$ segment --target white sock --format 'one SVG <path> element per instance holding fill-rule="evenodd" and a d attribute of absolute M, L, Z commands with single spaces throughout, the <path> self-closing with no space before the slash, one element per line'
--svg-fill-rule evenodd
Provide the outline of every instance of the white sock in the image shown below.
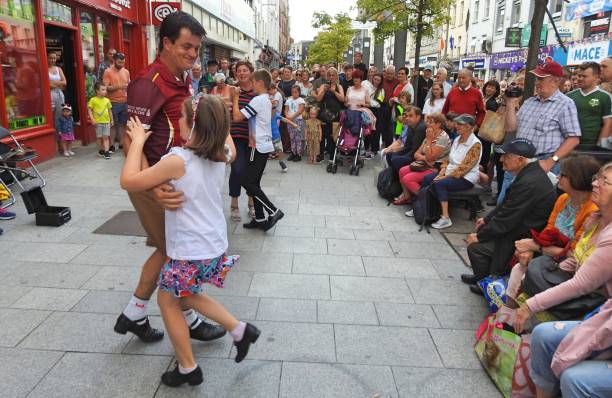
<path fill-rule="evenodd" d="M 241 341 L 244 335 L 244 334 L 246 327 L 246 323 L 242 322 L 240 322 L 236 327 L 234 330 L 230 331 L 230 334 L 234 340 L 235 341 Z"/>
<path fill-rule="evenodd" d="M 194 366 L 190 368 L 184 368 L 179 364 L 178 366 L 180 375 L 181 374 L 188 374 L 195 370 L 196 369 L 198 365 L 197 364 Z"/>
<path fill-rule="evenodd" d="M 149 300 L 144 300 L 139 298 L 133 295 L 123 312 L 124 315 L 129 319 L 133 321 L 139 321 L 146 317 L 146 312 Z"/>
<path fill-rule="evenodd" d="M 187 324 L 190 329 L 195 329 L 202 321 L 198 318 L 197 313 L 192 309 L 188 309 L 190 310 L 184 310 L 183 313 L 185 319 Z"/>

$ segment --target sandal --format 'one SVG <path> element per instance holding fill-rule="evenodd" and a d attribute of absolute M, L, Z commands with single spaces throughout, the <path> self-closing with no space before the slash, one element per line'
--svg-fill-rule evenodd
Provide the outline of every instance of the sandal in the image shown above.
<path fill-rule="evenodd" d="M 239 222 L 241 221 L 241 217 L 240 212 L 238 207 L 231 207 L 231 220 L 235 222 Z"/>
<path fill-rule="evenodd" d="M 393 204 L 396 205 L 406 205 L 410 203 L 411 201 L 409 197 L 404 197 L 406 198 L 398 198 L 393 201 Z"/>
<path fill-rule="evenodd" d="M 255 210 L 253 205 L 249 205 L 248 207 L 249 209 L 248 214 L 251 219 L 255 219 L 256 217 Z"/>

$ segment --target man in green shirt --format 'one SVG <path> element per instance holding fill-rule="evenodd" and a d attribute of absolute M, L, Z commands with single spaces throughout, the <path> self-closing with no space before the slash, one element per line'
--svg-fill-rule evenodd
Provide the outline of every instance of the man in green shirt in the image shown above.
<path fill-rule="evenodd" d="M 580 144 L 591 146 L 601 144 L 606 140 L 612 128 L 612 100 L 609 93 L 599 88 L 598 84 L 600 80 L 600 65 L 594 62 L 586 62 L 578 67 L 578 80 L 579 88 L 567 94 L 575 102 L 578 112 L 578 117 L 581 129 Z"/>

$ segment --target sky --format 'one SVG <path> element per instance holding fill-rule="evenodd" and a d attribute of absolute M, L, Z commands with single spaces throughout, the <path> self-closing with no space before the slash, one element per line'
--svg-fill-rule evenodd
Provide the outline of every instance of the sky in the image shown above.
<path fill-rule="evenodd" d="M 290 33 L 295 42 L 303 40 L 313 40 L 317 32 L 311 25 L 312 17 L 313 13 L 317 11 L 324 11 L 331 15 L 334 15 L 339 12 L 345 12 L 352 16 L 356 16 L 356 10 L 349 9 L 357 2 L 354 0 L 289 0 L 290 28 Z"/>

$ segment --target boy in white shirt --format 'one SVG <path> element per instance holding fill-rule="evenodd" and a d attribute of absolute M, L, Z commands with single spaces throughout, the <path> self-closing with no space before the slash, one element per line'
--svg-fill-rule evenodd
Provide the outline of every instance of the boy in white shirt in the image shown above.
<path fill-rule="evenodd" d="M 249 119 L 249 146 L 251 151 L 242 184 L 249 196 L 253 197 L 256 218 L 242 227 L 249 229 L 260 229 L 266 231 L 270 229 L 284 216 L 283 212 L 275 207 L 262 190 L 260 182 L 270 153 L 274 152 L 271 127 L 272 112 L 272 105 L 268 93 L 272 78 L 269 72 L 265 70 L 257 70 L 252 74 L 253 88 L 258 95 L 251 100 L 244 108 L 239 109 L 238 102 L 239 97 L 237 88 L 232 86 L 232 94 L 233 106 L 232 115 L 235 122 Z"/>

